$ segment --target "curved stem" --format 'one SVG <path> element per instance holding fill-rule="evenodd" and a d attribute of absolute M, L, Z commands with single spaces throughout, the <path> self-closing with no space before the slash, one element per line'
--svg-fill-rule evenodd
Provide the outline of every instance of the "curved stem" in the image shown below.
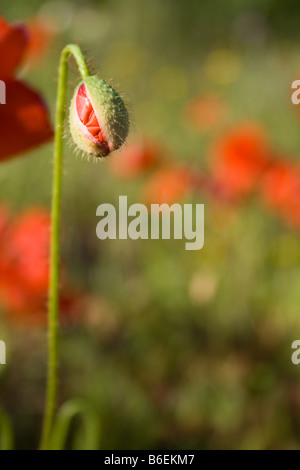
<path fill-rule="evenodd" d="M 80 438 L 80 448 L 87 450 L 95 450 L 99 447 L 99 443 L 101 434 L 101 430 L 97 413 L 84 401 L 76 399 L 77 400 L 72 400 L 64 404 L 59 411 L 56 418 L 50 440 L 50 446 L 51 450 L 63 450 L 71 430 L 74 418 L 79 417 L 81 418 L 85 433 Z"/>
<path fill-rule="evenodd" d="M 60 249 L 60 230 L 61 208 L 62 177 L 63 163 L 63 132 L 65 117 L 65 109 L 67 89 L 68 71 L 68 59 L 70 55 L 73 55 L 77 63 L 82 79 L 90 75 L 88 68 L 82 53 L 77 45 L 68 45 L 62 50 L 60 61 L 58 79 L 58 89 L 56 107 L 55 139 L 54 144 L 54 168 L 52 192 L 51 234 L 50 267 L 49 300 L 48 315 L 48 326 L 49 330 L 48 347 L 48 368 L 47 391 L 45 412 L 40 449 L 47 449 L 55 411 L 57 391 L 57 373 L 58 351 L 58 318 L 59 296 Z"/>

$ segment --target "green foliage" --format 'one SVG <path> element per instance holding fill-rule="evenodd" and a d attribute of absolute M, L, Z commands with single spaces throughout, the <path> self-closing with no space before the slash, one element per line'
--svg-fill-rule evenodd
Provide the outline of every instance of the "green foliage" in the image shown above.
<path fill-rule="evenodd" d="M 80 396 L 95 412 L 88 409 L 83 420 L 85 432 L 79 432 L 73 418 L 82 408 L 70 403 L 64 406 L 58 418 L 53 447 L 67 446 L 79 448 L 132 449 L 299 448 L 300 422 L 300 400 L 299 369 L 291 363 L 291 343 L 300 333 L 300 265 L 299 232 L 287 226 L 263 209 L 260 200 L 250 199 L 237 207 L 220 206 L 200 193 L 192 202 L 205 203 L 205 246 L 200 252 L 186 252 L 182 241 L 147 241 L 115 240 L 99 241 L 96 237 L 96 208 L 101 202 L 114 203 L 120 194 L 127 194 L 129 204 L 139 202 L 147 176 L 125 182 L 112 175 L 107 161 L 95 165 L 74 157 L 71 146 L 66 150 L 63 210 L 63 247 L 65 270 L 71 284 L 88 294 L 81 321 L 63 325 L 61 339 L 60 396 L 63 401 Z M 99 2 L 69 2 L 71 19 L 39 66 L 28 73 L 28 79 L 44 93 L 52 110 L 55 102 L 55 79 L 60 46 L 79 40 L 97 65 L 95 72 L 126 92 L 136 132 L 164 144 L 168 160 L 203 168 L 210 167 L 209 147 L 225 129 L 242 121 L 252 120 L 260 123 L 268 132 L 273 146 L 285 159 L 298 161 L 300 117 L 290 103 L 290 83 L 298 77 L 300 61 L 298 15 L 299 1 L 205 1 L 115 0 Z M 16 448 L 35 448 L 44 399 L 45 337 L 43 330 L 23 331 L 10 324 L 3 311 L 1 321 L 9 330 L 10 355 L 5 376 L 1 377 L 1 406 L 12 417 L 16 430 Z M 17 212 L 32 205 L 50 206 L 51 146 L 33 152 L 28 158 L 16 159 L 0 166 L 1 201 L 11 205 Z M 229 111 L 225 126 L 200 134 L 187 123 L 184 108 L 191 98 L 215 93 L 227 103 Z M 1 0 L 2 11 L 11 19 L 34 16 L 46 2 L 39 0 L 27 2 Z M 241 15 L 253 10 L 262 15 L 265 35 L 250 29 L 240 34 Z M 222 82 L 218 73 L 213 77 L 209 72 L 215 52 L 231 52 L 231 65 L 221 62 L 226 80 Z M 6 416 L 0 414 L 1 446 L 7 448 L 12 446 L 10 425 Z M 72 85 L 77 85 L 78 77 L 73 73 Z M 101 422 L 101 443 L 98 437 Z"/>

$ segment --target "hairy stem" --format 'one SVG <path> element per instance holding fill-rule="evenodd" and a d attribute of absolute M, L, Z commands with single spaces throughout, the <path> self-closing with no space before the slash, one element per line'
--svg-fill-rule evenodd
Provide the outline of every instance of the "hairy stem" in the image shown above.
<path fill-rule="evenodd" d="M 62 51 L 60 60 L 58 78 L 58 87 L 56 107 L 55 137 L 54 144 L 54 167 L 52 193 L 51 236 L 50 265 L 49 300 L 48 315 L 48 366 L 47 389 L 45 411 L 40 448 L 42 450 L 49 448 L 49 440 L 52 428 L 56 404 L 57 392 L 58 344 L 59 291 L 60 269 L 60 230 L 61 208 L 62 179 L 63 161 L 63 134 L 64 128 L 68 73 L 68 59 L 70 55 L 74 55 L 82 79 L 90 75 L 88 68 L 82 53 L 77 45 L 68 45 Z"/>

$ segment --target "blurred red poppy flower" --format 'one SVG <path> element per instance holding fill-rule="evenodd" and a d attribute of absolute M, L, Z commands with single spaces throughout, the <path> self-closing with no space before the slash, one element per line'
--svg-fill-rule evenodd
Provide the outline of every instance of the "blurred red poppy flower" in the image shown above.
<path fill-rule="evenodd" d="M 214 143 L 211 150 L 211 162 L 212 174 L 218 185 L 223 188 L 223 193 L 230 198 L 236 198 L 248 195 L 256 186 L 259 179 L 268 165 L 271 153 L 265 133 L 259 126 L 252 124 L 248 124 L 238 126 L 230 132 L 223 136 Z"/>
<path fill-rule="evenodd" d="M 187 197 L 193 189 L 193 177 L 190 171 L 183 167 L 166 167 L 157 171 L 147 183 L 143 192 L 143 198 L 148 205 L 153 204 L 160 204 L 164 203 L 169 204 L 179 202 Z"/>
<path fill-rule="evenodd" d="M 4 207 L 0 207 L 0 238 L 3 233 L 7 225 L 9 216 L 8 213 L 8 212 Z M 1 259 L 0 261 L 1 263 Z"/>
<path fill-rule="evenodd" d="M 156 142 L 146 139 L 140 139 L 130 144 L 121 151 L 113 158 L 108 161 L 111 169 L 114 174 L 121 178 L 131 178 L 136 177 L 145 172 L 151 168 L 162 159 L 162 149 Z"/>
<path fill-rule="evenodd" d="M 50 230 L 50 214 L 43 209 L 39 208 L 30 209 L 15 220 L 8 217 L 8 212 L 0 208 L 0 302 L 13 319 L 23 324 L 27 323 L 44 324 L 46 320 L 47 310 L 47 305 L 49 262 Z M 61 297 L 62 315 L 67 316 L 78 297 L 63 291 Z"/>
<path fill-rule="evenodd" d="M 25 57 L 25 61 L 31 65 L 35 65 L 47 52 L 55 36 L 54 31 L 54 26 L 50 20 L 41 20 L 33 19 L 26 23 L 26 27 L 28 34 L 29 38 L 28 45 L 26 49 Z"/>
<path fill-rule="evenodd" d="M 262 181 L 262 191 L 264 200 L 268 207 L 270 208 L 291 225 L 300 226 L 300 168 L 286 162 L 279 162 L 270 167 Z"/>
<path fill-rule="evenodd" d="M 4 81 L 6 85 L 6 104 L 0 106 L 0 162 L 14 156 L 19 153 L 24 152 L 49 140 L 53 134 L 48 114 L 47 109 L 40 95 L 22 82 L 15 80 L 14 75 L 17 69 L 24 57 L 28 43 L 28 37 L 25 27 L 18 25 L 9 25 L 0 16 L 0 79 Z"/>
<path fill-rule="evenodd" d="M 201 132 L 207 132 L 218 125 L 222 123 L 225 119 L 227 115 L 227 109 L 225 104 L 218 96 L 212 95 L 208 95 L 202 97 L 191 100 L 186 106 L 184 112 L 184 119 L 188 121 L 195 129 Z"/>

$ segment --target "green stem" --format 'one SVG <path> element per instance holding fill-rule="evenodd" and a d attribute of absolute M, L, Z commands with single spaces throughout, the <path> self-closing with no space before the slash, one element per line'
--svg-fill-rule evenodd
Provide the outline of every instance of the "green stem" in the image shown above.
<path fill-rule="evenodd" d="M 57 390 L 58 337 L 59 284 L 60 262 L 60 230 L 61 208 L 62 179 L 63 161 L 63 138 L 67 89 L 68 73 L 68 59 L 70 55 L 73 55 L 77 63 L 82 79 L 90 75 L 88 68 L 82 53 L 78 46 L 74 45 L 68 45 L 62 51 L 59 65 L 58 84 L 58 90 L 56 106 L 55 140 L 54 143 L 54 169 L 52 193 L 51 236 L 50 265 L 49 300 L 48 319 L 49 336 L 48 343 L 48 368 L 47 389 L 46 404 L 40 449 L 45 451 L 49 446 L 49 440 L 52 428 L 56 404 Z"/>
<path fill-rule="evenodd" d="M 13 431 L 11 422 L 8 416 L 1 409 L 0 411 L 0 450 L 12 450 L 13 448 Z"/>

